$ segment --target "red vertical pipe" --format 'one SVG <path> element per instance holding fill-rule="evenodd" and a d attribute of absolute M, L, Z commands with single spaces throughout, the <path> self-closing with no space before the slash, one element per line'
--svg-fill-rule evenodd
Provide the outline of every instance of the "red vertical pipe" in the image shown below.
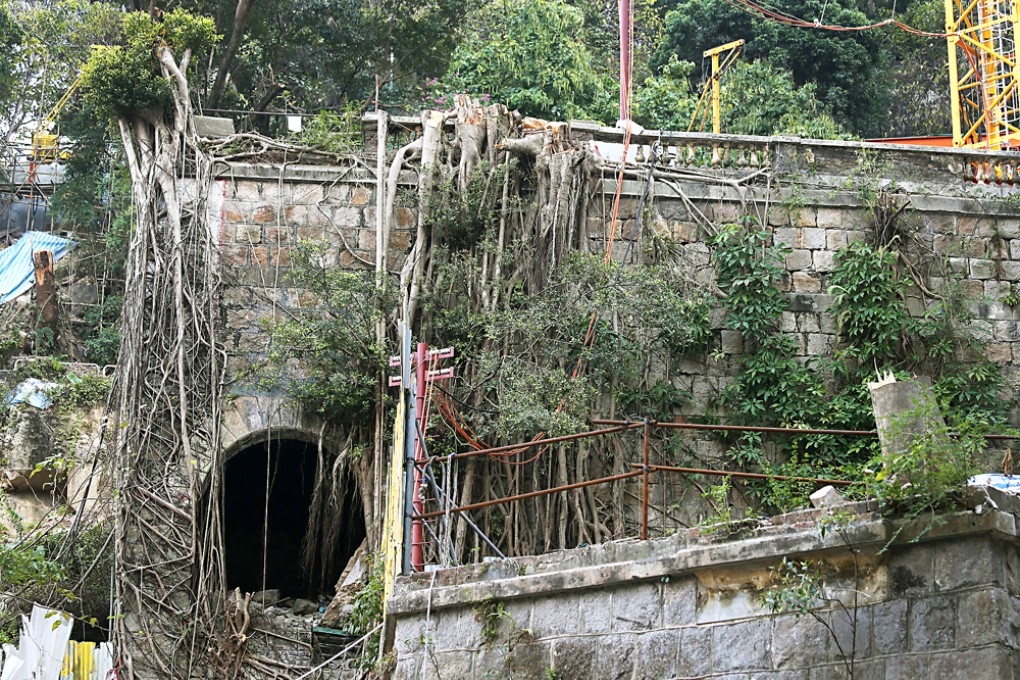
<path fill-rule="evenodd" d="M 644 423 L 643 455 L 642 516 L 642 540 L 648 540 L 648 517 L 649 503 L 650 481 L 649 477 L 650 467 L 650 451 L 651 423 L 646 419 Z"/>
<path fill-rule="evenodd" d="M 428 345 L 420 342 L 417 347 L 415 369 L 416 367 L 415 414 L 418 426 L 413 434 L 415 443 L 414 452 L 416 463 L 425 460 L 424 448 L 419 436 L 425 432 L 425 402 L 428 353 Z M 413 571 L 423 571 L 423 532 L 422 519 L 414 519 L 412 526 L 412 540 L 411 563 Z M 420 517 L 423 513 L 423 503 L 421 497 L 421 487 L 422 475 L 420 467 L 416 465 L 414 470 L 413 493 L 413 505 L 415 517 Z"/>
<path fill-rule="evenodd" d="M 630 0 L 619 0 L 620 72 L 620 120 L 626 120 L 630 119 L 629 100 L 631 73 L 630 37 L 631 32 L 630 19 Z"/>

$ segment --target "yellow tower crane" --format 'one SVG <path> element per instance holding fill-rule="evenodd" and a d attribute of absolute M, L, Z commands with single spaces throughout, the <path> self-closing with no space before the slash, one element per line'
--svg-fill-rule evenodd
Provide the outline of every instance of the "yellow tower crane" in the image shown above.
<path fill-rule="evenodd" d="M 998 149 L 1020 146 L 1020 68 L 1018 64 L 1016 47 L 1020 37 L 1018 0 L 945 0 L 946 27 L 953 131 L 953 146 Z"/>
<path fill-rule="evenodd" d="M 82 82 L 82 76 L 80 73 L 68 89 L 41 121 L 37 125 L 32 137 L 32 160 L 38 162 L 56 161 L 60 153 L 59 133 L 49 133 L 49 128 L 55 121 L 57 117 L 69 101 Z"/>

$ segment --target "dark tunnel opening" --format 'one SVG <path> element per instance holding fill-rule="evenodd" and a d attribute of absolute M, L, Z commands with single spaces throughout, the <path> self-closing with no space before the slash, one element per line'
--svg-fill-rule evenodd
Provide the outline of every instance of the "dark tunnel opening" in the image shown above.
<path fill-rule="evenodd" d="M 228 588 L 239 588 L 244 592 L 255 592 L 265 589 L 279 589 L 282 597 L 298 597 L 316 600 L 322 595 L 331 598 L 336 582 L 350 558 L 365 537 L 364 515 L 353 476 L 348 472 L 339 514 L 339 532 L 324 546 L 323 531 L 316 527 L 316 548 L 310 573 L 302 566 L 305 559 L 303 540 L 309 525 L 315 488 L 318 451 L 314 444 L 291 439 L 264 442 L 245 448 L 229 459 L 224 472 L 224 541 Z M 325 511 L 335 518 L 336 505 Z"/>

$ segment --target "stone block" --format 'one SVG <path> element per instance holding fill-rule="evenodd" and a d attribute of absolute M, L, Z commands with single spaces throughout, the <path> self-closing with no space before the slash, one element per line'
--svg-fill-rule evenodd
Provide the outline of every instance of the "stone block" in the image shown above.
<path fill-rule="evenodd" d="M 821 283 L 820 279 L 805 272 L 798 271 L 793 273 L 792 277 L 793 289 L 795 292 L 816 293 L 821 292 Z"/>
<path fill-rule="evenodd" d="M 350 195 L 350 204 L 354 206 L 364 206 L 369 203 L 373 195 L 373 191 L 363 186 L 355 186 Z"/>
<path fill-rule="evenodd" d="M 259 224 L 274 224 L 278 222 L 279 212 L 278 207 L 264 204 L 257 207 L 252 211 L 252 221 Z"/>
<path fill-rule="evenodd" d="M 818 272 L 828 272 L 834 269 L 835 265 L 833 252 L 826 250 L 818 250 L 813 252 L 813 268 Z"/>
<path fill-rule="evenodd" d="M 999 344 L 989 344 L 984 347 L 984 354 L 987 359 L 994 363 L 1007 363 L 1012 361 L 1012 345 L 1005 343 Z"/>
<path fill-rule="evenodd" d="M 1005 557 L 999 544 L 995 543 L 986 537 L 971 537 L 942 542 L 935 544 L 934 578 L 936 589 L 942 591 L 977 585 L 1005 585 Z"/>
<path fill-rule="evenodd" d="M 522 641 L 513 646 L 507 653 L 505 667 L 511 673 L 497 677 L 515 677 L 542 678 L 546 676 L 547 672 L 552 666 L 552 644 L 545 642 L 530 642 Z"/>
<path fill-rule="evenodd" d="M 469 609 L 462 609 L 458 610 L 452 610 L 436 615 L 436 621 L 432 644 L 438 650 L 471 650 L 476 649 L 483 644 L 481 633 L 482 623 L 478 619 L 474 611 Z"/>
<path fill-rule="evenodd" d="M 288 199 L 291 204 L 312 205 L 322 202 L 325 198 L 323 185 L 300 185 L 290 192 Z"/>
<path fill-rule="evenodd" d="M 333 209 L 332 218 L 332 223 L 340 227 L 361 227 L 363 224 L 363 211 L 355 207 L 339 207 Z"/>
<path fill-rule="evenodd" d="M 932 655 L 930 660 L 929 675 L 925 676 L 942 680 L 1001 680 L 1015 677 L 1013 673 L 1014 667 L 1011 651 L 1003 646 L 995 645 L 977 649 L 963 649 Z"/>
<path fill-rule="evenodd" d="M 555 596 L 557 597 L 540 598 L 535 600 L 532 607 L 531 629 L 534 636 L 538 638 L 578 633 L 579 605 L 579 598 L 575 596 Z"/>
<path fill-rule="evenodd" d="M 680 630 L 680 648 L 678 657 L 676 674 L 681 677 L 704 677 L 713 672 L 713 627 L 688 627 Z"/>
<path fill-rule="evenodd" d="M 970 276 L 975 279 L 981 280 L 992 279 L 996 277 L 996 269 L 995 264 L 992 260 L 984 259 L 970 259 Z"/>
<path fill-rule="evenodd" d="M 826 249 L 834 251 L 846 247 L 848 243 L 847 236 L 847 232 L 839 229 L 828 229 L 826 233 Z"/>
<path fill-rule="evenodd" d="M 439 678 L 468 678 L 472 677 L 472 671 L 474 654 L 462 651 L 435 652 L 432 660 L 439 670 L 438 674 Z"/>
<path fill-rule="evenodd" d="M 792 226 L 799 227 L 814 227 L 816 224 L 816 209 L 812 207 L 804 206 L 790 211 L 789 218 Z"/>
<path fill-rule="evenodd" d="M 636 636 L 629 634 L 619 635 L 615 634 L 604 638 L 598 648 L 598 670 L 597 677 L 609 680 L 623 680 L 632 678 L 638 659 Z"/>
<path fill-rule="evenodd" d="M 792 271 L 808 269 L 812 266 L 812 255 L 811 251 L 803 249 L 794 249 L 785 255 L 785 265 L 788 270 Z"/>
<path fill-rule="evenodd" d="M 730 354 L 737 355 L 743 353 L 743 338 L 741 334 L 735 331 L 723 330 L 721 333 L 721 347 L 724 354 Z"/>
<path fill-rule="evenodd" d="M 842 208 L 818 208 L 817 211 L 816 223 L 817 227 L 831 230 L 835 230 L 844 228 L 847 215 L 847 211 Z"/>
<path fill-rule="evenodd" d="M 772 633 L 772 658 L 777 669 L 802 668 L 814 665 L 828 660 L 831 637 L 824 625 L 811 616 L 803 616 L 784 615 L 775 618 L 775 623 Z"/>
<path fill-rule="evenodd" d="M 954 644 L 956 615 L 954 600 L 949 596 L 935 596 L 911 602 L 909 610 L 909 635 L 911 651 L 928 651 L 952 648 Z"/>
<path fill-rule="evenodd" d="M 241 224 L 234 228 L 235 241 L 239 243 L 252 244 L 258 244 L 263 241 L 262 226 L 255 224 Z"/>
<path fill-rule="evenodd" d="M 586 637 L 574 638 L 568 637 L 556 640 L 553 644 L 553 656 L 552 667 L 560 676 L 564 680 L 588 680 L 598 676 L 598 650 L 601 645 L 601 637 Z"/>
<path fill-rule="evenodd" d="M 773 232 L 773 241 L 776 246 L 783 245 L 793 248 L 799 248 L 799 244 L 798 229 L 794 228 L 776 228 Z"/>
<path fill-rule="evenodd" d="M 580 600 L 578 612 L 578 631 L 586 634 L 601 633 L 606 633 L 610 631 L 612 626 L 611 607 L 611 593 L 607 590 L 585 591 L 585 597 Z"/>
<path fill-rule="evenodd" d="M 908 605 L 906 600 L 898 599 L 876 604 L 871 608 L 872 632 L 873 637 L 872 642 L 873 653 L 877 656 L 892 654 L 902 654 L 907 648 L 907 621 Z"/>
<path fill-rule="evenodd" d="M 1001 238 L 1010 239 L 1020 238 L 1020 220 L 1014 219 L 1004 219 L 1000 218 L 997 223 L 997 233 Z"/>
<path fill-rule="evenodd" d="M 818 333 L 820 329 L 819 314 L 809 313 L 801 313 L 798 318 L 798 331 L 804 333 Z"/>
<path fill-rule="evenodd" d="M 822 229 L 809 227 L 801 229 L 799 247 L 814 250 L 826 249 L 826 230 Z"/>
<path fill-rule="evenodd" d="M 889 578 L 893 595 L 910 597 L 931 594 L 934 590 L 934 548 L 930 545 L 915 545 L 907 547 L 894 547 L 889 550 L 891 554 L 888 566 Z"/>
<path fill-rule="evenodd" d="M 831 649 L 832 653 L 838 656 L 839 646 L 849 655 L 852 649 L 856 659 L 872 657 L 872 612 L 870 608 L 860 606 L 855 609 L 851 608 L 847 610 L 835 609 L 830 612 L 829 619 L 834 639 Z"/>
<path fill-rule="evenodd" d="M 1006 281 L 1016 281 L 1020 280 L 1020 262 L 1008 260 L 999 262 L 1000 278 Z"/>
<path fill-rule="evenodd" d="M 390 228 L 401 229 L 410 229 L 416 226 L 417 222 L 417 212 L 411 208 L 403 207 L 394 209 L 393 222 Z"/>
<path fill-rule="evenodd" d="M 1012 614 L 1013 603 L 1005 590 L 998 588 L 987 588 L 961 593 L 958 608 L 956 645 L 961 648 L 975 647 L 987 644 L 998 643 L 1006 645 L 1012 644 L 1016 637 L 1010 623 L 1014 618 Z"/>
<path fill-rule="evenodd" d="M 281 245 L 290 244 L 294 239 L 295 233 L 293 228 L 289 227 L 266 227 L 265 232 L 265 242 L 272 244 Z"/>
<path fill-rule="evenodd" d="M 658 626 L 661 619 L 661 602 L 659 590 L 657 584 L 646 583 L 617 589 L 613 594 L 612 600 L 613 606 L 613 621 L 612 628 L 614 632 L 621 631 L 644 630 Z"/>
<path fill-rule="evenodd" d="M 668 627 L 675 627 L 689 625 L 695 621 L 696 611 L 697 579 L 689 576 L 675 576 L 662 586 L 662 610 L 663 618 L 662 625 Z"/>
<path fill-rule="evenodd" d="M 715 673 L 760 671 L 771 669 L 771 620 L 760 618 L 729 625 L 719 625 L 712 628 L 713 636 L 713 648 L 720 651 L 713 657 L 713 669 Z"/>
<path fill-rule="evenodd" d="M 323 198 L 324 202 L 334 205 L 344 204 L 349 202 L 351 191 L 351 184 L 337 183 L 324 188 L 323 193 Z"/>
<path fill-rule="evenodd" d="M 249 201 L 253 202 L 261 200 L 261 193 L 259 185 L 255 182 L 242 180 L 238 181 L 234 184 L 233 197 L 241 201 Z"/>
<path fill-rule="evenodd" d="M 397 230 L 391 232 L 388 247 L 392 249 L 399 251 L 403 253 L 410 249 L 412 241 L 412 232 Z"/>
<path fill-rule="evenodd" d="M 831 354 L 832 346 L 835 340 L 834 336 L 817 333 L 808 334 L 807 349 L 807 355 L 814 357 L 826 356 Z"/>
<path fill-rule="evenodd" d="M 886 657 L 886 680 L 898 680 L 932 678 L 930 671 L 929 654 L 903 654 Z"/>
<path fill-rule="evenodd" d="M 635 673 L 634 677 L 651 679 L 668 678 L 675 677 L 677 670 L 677 660 L 679 649 L 679 632 L 675 630 L 662 630 L 639 635 L 637 639 L 637 655 Z"/>
<path fill-rule="evenodd" d="M 793 332 L 797 332 L 797 316 L 792 312 L 786 311 L 781 313 L 780 324 L 780 330 L 785 333 Z"/>
<path fill-rule="evenodd" d="M 357 244 L 358 248 L 365 250 L 374 250 L 376 246 L 376 230 L 374 229 L 362 228 L 358 233 L 358 239 Z"/>

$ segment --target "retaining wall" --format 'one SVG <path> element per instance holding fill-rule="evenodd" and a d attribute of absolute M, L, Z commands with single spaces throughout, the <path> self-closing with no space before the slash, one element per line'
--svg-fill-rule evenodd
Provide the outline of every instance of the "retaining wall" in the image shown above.
<path fill-rule="evenodd" d="M 809 680 L 847 677 L 851 654 L 856 679 L 917 678 L 1009 680 L 1020 676 L 1018 555 L 1015 499 L 994 494 L 997 511 L 979 494 L 968 504 L 979 509 L 953 514 L 911 543 L 927 524 L 911 526 L 897 536 L 896 526 L 860 505 L 849 508 L 858 516 L 841 532 L 819 533 L 820 511 L 794 513 L 745 531 L 745 538 L 702 536 L 694 532 L 646 542 L 618 542 L 533 557 L 499 561 L 400 578 L 387 608 L 391 615 L 388 632 L 397 656 L 394 678 L 498 678 L 627 679 L 700 678 Z M 762 604 L 762 594 L 778 585 L 777 569 L 783 558 L 808 561 L 821 577 L 823 599 L 811 601 L 805 614 L 774 614 Z"/>

